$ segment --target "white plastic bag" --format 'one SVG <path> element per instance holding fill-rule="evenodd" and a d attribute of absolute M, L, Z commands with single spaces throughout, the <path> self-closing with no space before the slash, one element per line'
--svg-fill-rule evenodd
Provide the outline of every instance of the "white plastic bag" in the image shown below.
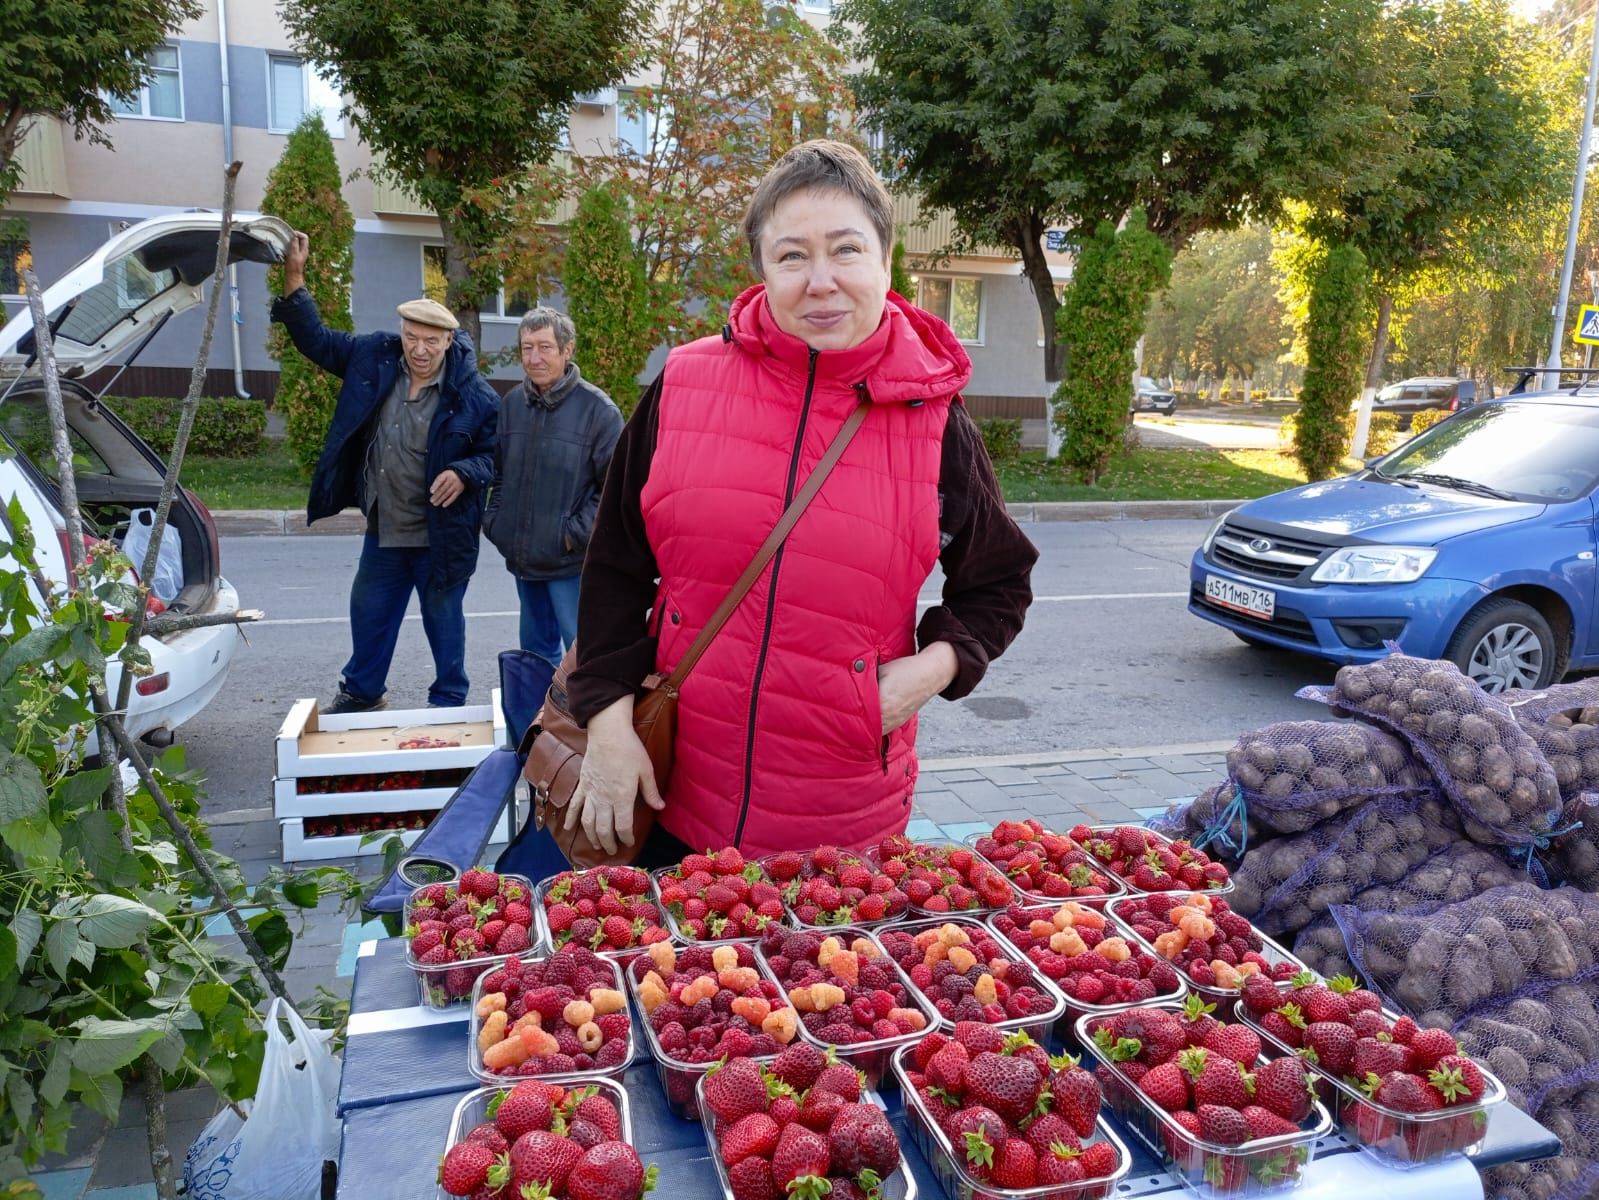
<path fill-rule="evenodd" d="M 192 1145 L 184 1159 L 182 1193 L 191 1200 L 316 1200 L 320 1193 L 323 1161 L 338 1157 L 341 1130 L 335 1107 L 339 1068 L 328 1047 L 331 1031 L 311 1030 L 288 1002 L 275 998 L 267 1012 L 267 1044 L 256 1098 L 244 1105 L 249 1117 L 242 1120 L 229 1106 L 216 1115 Z M 292 1036 L 285 1038 L 279 1019 L 287 1023 Z"/>
<path fill-rule="evenodd" d="M 164 530 L 158 554 L 154 578 L 150 583 L 153 594 L 164 603 L 170 603 L 183 588 L 182 545 L 180 532 L 170 522 Z M 128 531 L 122 542 L 122 550 L 132 563 L 136 572 L 141 571 L 153 529 L 155 510 L 145 508 L 130 511 Z"/>

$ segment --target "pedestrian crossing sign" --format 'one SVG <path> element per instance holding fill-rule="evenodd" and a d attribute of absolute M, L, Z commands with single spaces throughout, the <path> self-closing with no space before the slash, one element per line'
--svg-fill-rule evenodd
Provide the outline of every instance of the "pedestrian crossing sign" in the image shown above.
<path fill-rule="evenodd" d="M 1572 340 L 1578 343 L 1593 345 L 1599 344 L 1599 305 L 1586 304 L 1581 306 L 1578 316 L 1577 326 L 1572 335 Z"/>

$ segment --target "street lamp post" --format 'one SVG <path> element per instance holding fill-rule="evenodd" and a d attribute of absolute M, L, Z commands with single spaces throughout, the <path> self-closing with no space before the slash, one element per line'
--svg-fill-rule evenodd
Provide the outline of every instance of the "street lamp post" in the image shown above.
<path fill-rule="evenodd" d="M 1558 388 L 1562 343 L 1567 312 L 1567 299 L 1573 276 L 1577 239 L 1580 223 L 1593 130 L 1596 93 L 1596 86 L 1599 82 L 1599 5 L 1596 5 L 1589 66 L 1587 75 L 1584 119 L 1580 141 L 1562 271 L 1556 301 L 1550 350 L 1546 366 L 1554 375 L 1554 386 Z"/>

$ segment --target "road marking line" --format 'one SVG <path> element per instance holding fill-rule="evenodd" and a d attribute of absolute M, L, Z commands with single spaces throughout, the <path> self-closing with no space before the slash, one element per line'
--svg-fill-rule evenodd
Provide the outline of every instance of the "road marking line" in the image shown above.
<path fill-rule="evenodd" d="M 1126 592 L 1120 593 L 1072 594 L 1033 596 L 1033 603 L 1048 603 L 1187 598 L 1188 592 Z M 295 626 L 348 623 L 348 616 L 328 616 L 322 617 L 284 618 L 268 619 L 251 623 L 251 629 L 267 626 Z M 496 610 L 465 613 L 467 619 L 520 617 L 520 610 Z M 918 597 L 918 603 L 923 606 L 930 606 L 942 602 L 939 596 Z M 403 620 L 420 621 L 420 614 L 408 614 Z"/>

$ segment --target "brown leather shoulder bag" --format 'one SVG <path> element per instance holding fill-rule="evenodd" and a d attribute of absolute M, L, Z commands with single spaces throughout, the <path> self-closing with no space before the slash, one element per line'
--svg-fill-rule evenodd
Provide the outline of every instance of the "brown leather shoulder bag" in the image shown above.
<path fill-rule="evenodd" d="M 578 724 L 568 707 L 567 680 L 576 663 L 575 648 L 569 649 L 555 673 L 545 701 L 522 741 L 526 761 L 523 773 L 531 788 L 533 820 L 538 827 L 548 827 L 567 860 L 576 868 L 629 864 L 636 859 L 654 823 L 655 811 L 640 797 L 635 798 L 632 845 L 619 844 L 614 855 L 590 842 L 580 825 L 570 831 L 560 828 L 564 810 L 576 791 L 587 746 L 587 730 Z M 868 414 L 869 401 L 862 401 L 853 411 L 755 556 L 668 677 L 652 674 L 643 683 L 634 707 L 633 725 L 651 760 L 658 789 L 665 796 L 671 775 L 679 693 L 685 679 L 763 571 L 821 487 Z"/>

